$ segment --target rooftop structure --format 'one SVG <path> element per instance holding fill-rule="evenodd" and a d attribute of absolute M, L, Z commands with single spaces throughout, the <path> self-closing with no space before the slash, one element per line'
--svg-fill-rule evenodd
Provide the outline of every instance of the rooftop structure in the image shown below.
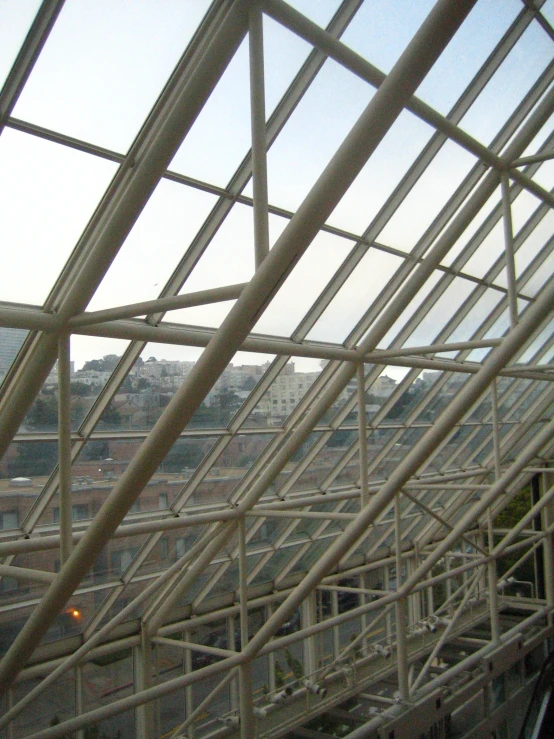
<path fill-rule="evenodd" d="M 0 180 L 4 253 L 0 310 L 0 739 L 325 738 L 517 736 L 536 680 L 554 636 L 554 427 L 553 410 L 554 3 L 543 0 L 324 0 L 196 0 L 186 3 L 9 0 L 0 5 Z"/>

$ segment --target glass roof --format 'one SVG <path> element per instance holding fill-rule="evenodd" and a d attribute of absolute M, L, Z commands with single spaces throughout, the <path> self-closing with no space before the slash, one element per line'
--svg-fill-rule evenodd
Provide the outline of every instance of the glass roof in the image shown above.
<path fill-rule="evenodd" d="M 326 574 L 390 556 L 393 547 L 423 547 L 457 527 L 485 524 L 487 485 L 505 474 L 510 495 L 532 479 L 528 469 L 548 461 L 552 446 L 553 264 L 554 33 L 547 33 L 552 10 L 529 10 L 525 1 L 478 0 L 451 38 L 436 39 L 435 56 L 416 65 L 413 39 L 434 2 L 269 2 L 245 14 L 241 2 L 99 3 L 69 0 L 54 12 L 46 3 L 0 3 L 0 183 L 4 252 L 0 317 L 0 627 L 24 635 L 29 648 L 16 643 L 0 667 L 0 690 L 17 676 L 9 654 L 26 661 L 36 647 L 80 633 L 85 643 L 151 585 L 157 596 L 139 601 L 121 621 L 144 620 L 156 629 L 193 614 L 205 614 L 238 601 L 241 585 L 260 596 L 299 586 L 327 563 Z M 526 464 L 514 471 L 514 460 L 530 451 Z M 396 533 L 395 505 L 405 517 Z M 81 614 L 69 629 L 69 607 Z"/>

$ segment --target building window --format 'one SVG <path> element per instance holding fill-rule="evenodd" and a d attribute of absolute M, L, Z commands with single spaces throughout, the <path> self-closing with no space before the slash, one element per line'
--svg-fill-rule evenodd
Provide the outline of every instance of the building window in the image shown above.
<path fill-rule="evenodd" d="M 168 502 L 168 494 L 166 493 L 160 493 L 159 496 L 159 502 L 158 506 L 160 510 L 166 509 L 169 507 Z"/>
<path fill-rule="evenodd" d="M 178 559 L 184 555 L 186 551 L 186 538 L 182 537 L 175 540 L 175 551 L 176 559 Z"/>
<path fill-rule="evenodd" d="M 14 578 L 10 577 L 0 577 L 0 592 L 6 593 L 8 592 L 12 592 L 18 589 L 18 580 Z"/>
<path fill-rule="evenodd" d="M 89 517 L 88 505 L 84 504 L 74 504 L 72 507 L 72 521 L 80 521 L 88 519 Z M 54 523 L 59 523 L 60 519 L 60 510 L 58 506 L 53 509 L 53 519 Z"/>
<path fill-rule="evenodd" d="M 18 515 L 17 511 L 8 512 L 0 513 L 0 529 L 4 530 L 9 529 L 14 529 L 18 528 Z"/>
<path fill-rule="evenodd" d="M 116 551 L 111 553 L 111 569 L 114 574 L 122 574 L 129 566 L 138 552 L 139 548 L 136 547 Z"/>

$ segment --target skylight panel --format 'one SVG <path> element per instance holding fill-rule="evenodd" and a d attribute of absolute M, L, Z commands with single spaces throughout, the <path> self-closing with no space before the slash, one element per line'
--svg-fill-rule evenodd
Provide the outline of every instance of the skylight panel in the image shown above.
<path fill-rule="evenodd" d="M 530 297 L 536 297 L 540 290 L 552 277 L 554 270 L 554 252 L 551 252 L 546 259 L 537 270 L 522 286 L 522 292 L 523 292 Z"/>
<path fill-rule="evenodd" d="M 554 46 L 552 41 L 537 23 L 533 23 L 526 31 L 460 123 L 461 127 L 483 143 L 488 145 L 493 139 L 547 65 L 553 60 Z"/>
<path fill-rule="evenodd" d="M 448 140 L 444 145 L 379 235 L 379 240 L 388 246 L 392 246 L 406 252 L 411 252 L 425 232 L 429 228 L 443 208 L 475 164 L 477 160 L 465 150 Z"/>
<path fill-rule="evenodd" d="M 121 248 L 88 306 L 88 310 L 97 310 L 156 299 L 160 294 L 217 200 L 213 195 L 167 180 L 161 180 Z M 175 319 L 170 312 L 166 320 Z"/>
<path fill-rule="evenodd" d="M 252 212 L 250 207 L 240 204 L 235 204 L 201 256 L 197 261 L 181 292 L 195 291 L 245 282 L 249 281 L 254 271 L 254 242 Z"/>
<path fill-rule="evenodd" d="M 404 308 L 402 313 L 378 344 L 378 348 L 383 349 L 390 347 L 403 328 L 416 312 L 421 304 L 431 295 L 435 287 L 441 278 L 441 274 L 435 271 L 426 281 L 422 287 L 415 296 Z"/>
<path fill-rule="evenodd" d="M 265 333 L 283 336 L 290 336 L 308 312 L 351 250 L 352 242 L 321 231 L 315 238 L 285 281 L 274 298 L 252 330 L 256 333 Z"/>
<path fill-rule="evenodd" d="M 268 119 L 311 51 L 312 47 L 302 39 L 269 17 L 264 15 L 263 22 L 263 30 L 265 86 L 265 101 L 266 119 Z M 322 7 L 326 4 L 318 3 L 314 8 Z"/>
<path fill-rule="evenodd" d="M 455 278 L 429 310 L 402 345 L 404 347 L 424 345 L 430 345 L 436 340 L 451 318 L 463 305 L 474 289 L 474 284 L 460 278 Z"/>
<path fill-rule="evenodd" d="M 501 292 L 490 289 L 485 289 L 454 330 L 448 337 L 448 342 L 468 341 L 478 334 L 479 330 L 492 312 L 505 297 Z"/>
<path fill-rule="evenodd" d="M 397 186 L 404 175 L 428 142 L 434 132 L 432 128 L 407 111 L 403 111 L 328 219 L 329 223 L 356 234 L 363 234 Z"/>
<path fill-rule="evenodd" d="M 8 75 L 38 10 L 40 5 L 40 0 L 30 0 L 26 3 L 19 0 L 4 0 L 0 5 L 0 90 Z"/>
<path fill-rule="evenodd" d="M 517 0 L 481 0 L 475 6 L 416 92 L 417 96 L 431 105 L 446 116 L 479 70 L 518 14 L 523 12 L 523 5 Z"/>
<path fill-rule="evenodd" d="M 113 163 L 40 139 L 7 129 L 0 138 L 0 168 L 3 174 L 0 184 L 0 195 L 2 200 L 3 238 L 4 248 L 10 252 L 10 258 L 3 263 L 2 299 L 37 305 L 44 302 L 116 169 Z"/>
<path fill-rule="evenodd" d="M 157 6 L 143 0 L 132 3 L 113 2 L 103 6 L 91 0 L 74 0 L 65 4 L 14 111 L 14 116 L 37 124 L 123 153 L 127 150 L 153 104 L 209 5 L 208 0 L 199 0 L 192 3 L 170 3 L 161 14 Z"/>
<path fill-rule="evenodd" d="M 248 37 L 240 46 L 170 165 L 171 170 L 214 184 L 225 187 L 248 152 L 251 145 L 249 62 L 248 49 Z"/>
<path fill-rule="evenodd" d="M 280 133 L 268 153 L 267 163 L 269 200 L 271 204 L 292 210 L 296 210 L 368 103 L 374 93 L 374 89 L 332 60 L 328 59 Z"/>
<path fill-rule="evenodd" d="M 27 330 L 19 329 L 0 327 L 0 387 L 3 382 L 15 360 L 28 334 Z"/>
<path fill-rule="evenodd" d="M 308 335 L 308 339 L 328 341 L 343 342 L 350 333 L 356 324 L 402 264 L 402 260 L 398 257 L 375 249 L 369 249 L 345 282 L 318 321 Z"/>
<path fill-rule="evenodd" d="M 372 0 L 362 5 L 355 19 L 343 36 L 344 43 L 386 73 L 390 71 L 412 37 L 421 25 L 433 6 L 432 0 L 419 0 L 415 2 L 408 0 L 393 0 L 385 4 Z"/>

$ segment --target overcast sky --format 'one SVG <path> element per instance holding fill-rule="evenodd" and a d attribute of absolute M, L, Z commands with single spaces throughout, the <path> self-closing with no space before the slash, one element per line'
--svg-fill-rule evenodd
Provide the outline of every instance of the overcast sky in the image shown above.
<path fill-rule="evenodd" d="M 12 115 L 124 154 L 209 5 L 208 0 L 68 0 Z M 0 139 L 0 195 L 5 259 L 0 299 L 41 306 L 116 170 L 114 164 L 6 128 Z M 333 62 L 328 61 L 268 154 L 269 202 L 291 210 L 296 209 L 375 91 Z M 156 298 L 214 204 L 215 196 L 162 180 L 88 307 L 95 309 Z M 248 44 L 245 40 L 174 160 L 171 169 L 225 187 L 250 146 Z M 417 93 L 445 115 L 523 5 L 517 0 L 481 0 Z M 433 131 L 409 113 L 403 113 L 330 218 L 332 224 L 361 235 Z M 552 42 L 535 22 L 461 123 L 465 129 L 487 145 L 552 56 Z M 352 247 L 354 242 L 320 233 L 255 328 L 260 332 L 290 335 Z M 447 145 L 377 240 L 408 253 L 476 160 L 454 144 Z M 367 0 L 342 39 L 386 72 L 390 69 L 432 6 L 431 0 Z M 237 204 L 182 290 L 186 292 L 248 280 L 253 274 L 252 210 Z M 371 250 L 310 334 L 310 338 L 343 341 L 367 306 L 400 264 L 401 258 Z M 310 50 L 308 45 L 272 21 L 264 19 L 267 114 L 271 112 Z M 0 0 L 0 83 L 6 75 L 39 3 L 32 0 Z M 78 367 L 88 358 L 122 352 L 125 342 L 74 337 L 71 351 Z M 218 327 L 232 302 L 175 312 L 172 321 Z M 321 24 L 327 23 L 338 4 L 336 0 L 296 0 L 293 4 Z M 479 275 L 502 242 L 499 232 L 467 268 Z M 147 347 L 146 354 L 169 358 L 197 358 L 199 350 L 174 347 Z M 412 343 L 429 343 L 440 328 L 440 310 L 417 331 Z M 515 218 L 521 221 L 537 204 L 529 195 L 516 206 Z M 448 299 L 461 304 L 467 294 L 467 285 L 458 280 Z M 272 244 L 286 225 L 286 219 L 270 217 Z M 319 363 L 298 359 L 299 369 L 312 369 Z"/>

